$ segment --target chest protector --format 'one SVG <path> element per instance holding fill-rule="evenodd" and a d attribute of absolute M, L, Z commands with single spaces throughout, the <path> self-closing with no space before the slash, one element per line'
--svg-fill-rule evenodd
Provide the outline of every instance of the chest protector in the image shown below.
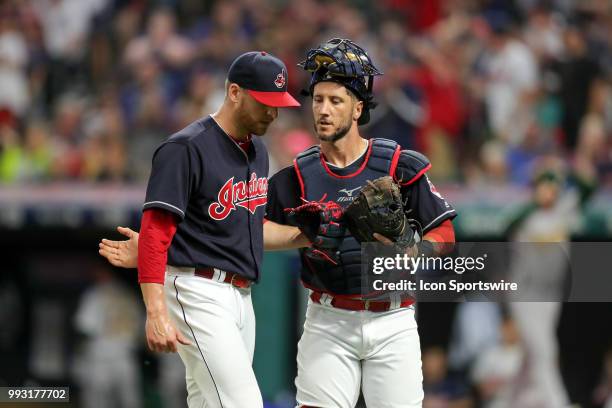
<path fill-rule="evenodd" d="M 384 139 L 372 139 L 369 144 L 365 159 L 361 166 L 351 174 L 342 176 L 335 174 L 330 170 L 321 153 L 319 146 L 314 146 L 299 154 L 294 161 L 295 169 L 299 179 L 303 198 L 309 201 L 317 201 L 323 199 L 327 201 L 335 201 L 345 209 L 358 195 L 360 190 L 368 181 L 387 175 L 394 176 L 400 153 L 400 147 L 396 142 Z M 344 237 L 338 241 L 338 248 L 331 248 L 338 265 L 308 255 L 312 248 L 304 248 L 300 250 L 303 264 L 302 273 L 302 282 L 307 288 L 335 295 L 350 295 L 355 296 L 362 295 L 362 279 L 361 246 L 344 225 Z"/>

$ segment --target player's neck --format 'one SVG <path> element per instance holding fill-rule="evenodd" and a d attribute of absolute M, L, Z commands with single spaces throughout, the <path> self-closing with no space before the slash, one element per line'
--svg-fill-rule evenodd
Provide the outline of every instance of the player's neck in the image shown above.
<path fill-rule="evenodd" d="M 221 129 L 229 136 L 237 142 L 245 142 L 249 140 L 250 134 L 244 129 L 237 125 L 237 121 L 234 117 L 234 113 L 223 104 L 216 112 L 210 115 L 216 122 Z"/>
<path fill-rule="evenodd" d="M 337 167 L 342 168 L 346 167 L 357 160 L 364 153 L 368 145 L 368 141 L 360 136 L 356 128 L 350 131 L 346 136 L 341 139 L 334 142 L 321 142 L 321 149 L 327 161 Z"/>

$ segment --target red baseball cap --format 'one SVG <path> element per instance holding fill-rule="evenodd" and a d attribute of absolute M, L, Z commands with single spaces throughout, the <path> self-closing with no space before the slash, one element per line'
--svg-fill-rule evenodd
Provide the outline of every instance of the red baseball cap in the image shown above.
<path fill-rule="evenodd" d="M 296 107 L 301 105 L 287 90 L 287 71 L 285 65 L 281 60 L 266 52 L 262 51 L 253 51 L 242 54 L 234 60 L 229 69 L 228 75 L 228 79 L 231 83 L 235 83 L 242 88 L 247 89 L 249 94 L 259 102 L 267 106 L 276 107 Z"/>

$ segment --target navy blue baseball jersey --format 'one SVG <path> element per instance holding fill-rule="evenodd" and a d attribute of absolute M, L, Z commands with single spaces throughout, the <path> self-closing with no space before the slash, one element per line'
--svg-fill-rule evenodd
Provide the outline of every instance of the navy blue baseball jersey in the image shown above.
<path fill-rule="evenodd" d="M 401 188 L 402 195 L 406 201 L 405 207 L 411 210 L 409 217 L 418 221 L 426 232 L 439 225 L 446 219 L 453 219 L 456 215 L 456 211 L 440 194 L 425 174 L 407 186 Z M 300 198 L 301 192 L 299 181 L 294 167 L 290 166 L 280 170 L 270 178 L 266 211 L 266 219 L 285 225 L 290 224 L 283 209 L 297 207 L 303 203 Z M 328 168 L 339 176 L 347 176 L 355 173 L 361 168 L 366 156 L 365 152 L 360 158 L 345 168 L 338 168 L 327 162 Z M 402 173 L 413 166 L 411 155 L 406 151 L 401 152 L 396 172 L 396 178 L 402 179 Z M 347 188 L 330 194 L 338 195 L 337 201 L 344 207 L 357 196 L 356 192 Z"/>
<path fill-rule="evenodd" d="M 267 198 L 269 162 L 266 148 L 258 138 L 254 138 L 246 152 L 218 126 L 212 117 L 205 117 L 195 122 L 173 135 L 156 150 L 143 209 L 160 208 L 176 214 L 180 220 L 176 233 L 168 251 L 168 264 L 175 266 L 202 267 L 209 266 L 236 273 L 256 281 L 259 277 L 263 253 L 263 220 Z"/>

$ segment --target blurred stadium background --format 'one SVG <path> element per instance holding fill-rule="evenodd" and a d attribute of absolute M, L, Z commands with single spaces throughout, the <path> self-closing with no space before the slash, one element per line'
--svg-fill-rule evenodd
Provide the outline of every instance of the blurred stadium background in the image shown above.
<path fill-rule="evenodd" d="M 137 228 L 153 150 L 165 137 L 195 119 L 212 112 L 222 99 L 225 70 L 236 55 L 248 49 L 267 50 L 284 59 L 289 69 L 290 89 L 297 96 L 308 79 L 296 66 L 308 49 L 331 37 L 349 37 L 366 48 L 384 74 L 374 85 L 379 105 L 363 135 L 396 139 L 402 146 L 425 152 L 434 164 L 429 176 L 459 212 L 455 225 L 460 240 L 505 240 L 508 223 L 519 208 L 531 200 L 533 173 L 544 163 L 554 161 L 568 174 L 581 174 L 598 189 L 580 211 L 572 230 L 572 240 L 609 241 L 612 236 L 612 2 L 605 0 L 343 0 L 246 0 L 224 1 L 182 0 L 5 0 L 0 3 L 0 372 L 0 385 L 70 385 L 74 406 L 184 407 L 183 374 L 178 357 L 148 354 L 143 343 L 143 308 L 133 271 L 110 268 L 96 253 L 100 237 L 119 239 L 115 225 Z M 421 304 L 418 310 L 427 389 L 425 407 L 483 407 L 482 379 L 474 370 L 479 355 L 502 340 L 517 344 L 498 306 L 484 304 L 460 319 L 457 304 Z M 268 406 L 293 407 L 296 341 L 300 334 L 305 296 L 298 283 L 298 262 L 294 253 L 266 254 L 266 271 L 254 294 L 258 322 L 255 369 Z M 559 330 L 561 372 L 571 399 L 585 407 L 610 407 L 612 390 L 612 309 L 609 304 L 564 303 Z M 265 138 L 270 151 L 273 172 L 289 164 L 296 153 L 315 143 L 308 100 L 303 98 L 303 109 L 283 110 Z M 610 265 L 601 265 L 601 274 L 610 273 Z"/>

